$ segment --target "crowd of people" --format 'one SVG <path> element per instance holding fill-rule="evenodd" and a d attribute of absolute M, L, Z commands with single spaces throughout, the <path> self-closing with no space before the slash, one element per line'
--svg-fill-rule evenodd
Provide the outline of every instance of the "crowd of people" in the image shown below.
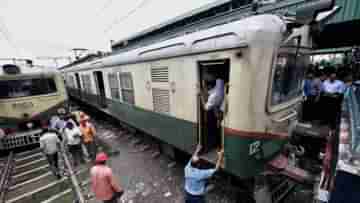
<path fill-rule="evenodd" d="M 91 122 L 89 116 L 82 112 L 74 112 L 70 114 L 60 113 L 52 117 L 47 125 L 43 127 L 43 132 L 40 138 L 40 146 L 49 163 L 50 169 L 59 180 L 67 173 L 61 173 L 59 167 L 59 153 L 63 150 L 67 152 L 71 155 L 72 165 L 75 169 L 80 165 L 86 162 L 92 162 L 92 167 L 90 171 L 91 183 L 91 188 L 97 200 L 103 201 L 105 203 L 116 203 L 123 194 L 124 190 L 120 185 L 111 169 L 106 163 L 109 158 L 104 152 L 97 153 L 97 146 L 95 142 L 96 138 L 96 131 L 94 126 Z M 206 184 L 207 180 L 213 176 L 215 172 L 219 170 L 223 160 L 224 151 L 218 152 L 218 159 L 215 168 L 208 168 L 204 161 L 199 158 L 199 153 L 202 149 L 202 145 L 198 145 L 197 149 L 184 169 L 185 183 L 185 203 L 205 203 Z"/>
<path fill-rule="evenodd" d="M 304 84 L 303 90 L 305 98 L 303 105 L 303 115 L 302 117 L 303 121 L 308 122 L 320 121 L 323 124 L 328 124 L 331 129 L 335 129 L 340 115 L 341 109 L 341 104 L 342 100 L 347 93 L 348 88 L 352 85 L 352 79 L 351 75 L 346 75 L 340 80 L 338 76 L 339 71 L 334 70 L 329 68 L 327 72 L 314 69 L 310 69 L 307 73 L 306 78 Z"/>
<path fill-rule="evenodd" d="M 97 153 L 97 146 L 95 142 L 96 138 L 96 131 L 94 126 L 91 122 L 89 116 L 79 110 L 68 114 L 61 112 L 51 118 L 48 123 L 44 124 L 43 128 L 43 132 L 40 138 L 40 147 L 45 155 L 49 163 L 50 169 L 59 180 L 67 173 L 61 173 L 59 166 L 59 153 L 63 150 L 71 155 L 72 166 L 75 170 L 80 165 L 86 162 L 92 162 L 93 165 L 90 171 L 91 183 L 91 187 L 97 199 L 102 201 L 105 203 L 116 203 L 123 193 L 123 190 L 118 183 L 110 167 L 105 164 L 109 157 L 103 152 Z"/>

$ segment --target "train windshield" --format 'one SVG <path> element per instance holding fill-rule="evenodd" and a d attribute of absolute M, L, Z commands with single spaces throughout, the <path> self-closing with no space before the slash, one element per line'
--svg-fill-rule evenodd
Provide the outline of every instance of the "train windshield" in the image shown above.
<path fill-rule="evenodd" d="M 0 80 L 0 99 L 6 99 L 32 96 L 43 95 L 47 94 L 56 93 L 57 90 L 54 78 L 34 78 L 36 79 L 32 79 L 10 80 Z"/>
<path fill-rule="evenodd" d="M 308 56 L 304 54 L 299 50 L 296 51 L 296 48 L 281 48 L 276 60 L 274 73 L 273 74 L 273 80 L 271 98 L 271 105 L 276 105 L 287 102 L 295 98 L 296 98 L 302 94 L 302 83 L 304 76 L 304 71 L 306 67 L 307 63 Z"/>

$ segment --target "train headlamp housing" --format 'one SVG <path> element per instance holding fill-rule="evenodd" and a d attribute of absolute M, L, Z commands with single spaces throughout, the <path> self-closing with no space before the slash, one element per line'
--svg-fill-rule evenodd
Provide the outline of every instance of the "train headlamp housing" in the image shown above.
<path fill-rule="evenodd" d="M 13 64 L 6 64 L 2 66 L 3 72 L 9 75 L 11 75 L 20 74 L 21 72 L 20 73 L 20 68 L 17 66 Z"/>
<path fill-rule="evenodd" d="M 34 123 L 30 122 L 26 124 L 26 125 L 28 129 L 32 129 L 34 127 Z"/>
<path fill-rule="evenodd" d="M 57 108 L 57 113 L 62 115 L 66 114 L 66 112 L 65 108 L 59 108 L 58 110 Z"/>

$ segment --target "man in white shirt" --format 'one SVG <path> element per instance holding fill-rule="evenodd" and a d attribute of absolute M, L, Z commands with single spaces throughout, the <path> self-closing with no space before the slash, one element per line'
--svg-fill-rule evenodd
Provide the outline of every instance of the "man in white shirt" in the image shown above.
<path fill-rule="evenodd" d="M 73 163 L 75 168 L 76 167 L 78 166 L 80 162 L 83 163 L 85 162 L 83 158 L 82 150 L 81 145 L 81 137 L 82 135 L 80 129 L 71 122 L 67 122 L 64 131 L 65 139 L 64 139 L 66 144 L 67 144 L 69 151 L 71 154 L 73 158 Z"/>
<path fill-rule="evenodd" d="M 40 138 L 39 143 L 40 141 L 40 147 L 47 158 L 48 162 L 49 162 L 50 168 L 53 172 L 55 176 L 59 179 L 61 178 L 59 171 L 58 162 L 58 153 L 60 149 L 60 141 L 56 132 L 52 131 L 47 128 L 45 128 L 43 133 Z"/>
<path fill-rule="evenodd" d="M 220 109 L 221 104 L 222 105 L 224 98 L 224 81 L 221 79 L 217 79 L 216 82 L 215 87 L 208 91 L 209 96 L 208 99 L 204 107 L 207 111 L 215 109 L 215 108 Z"/>
<path fill-rule="evenodd" d="M 207 133 L 208 135 L 206 139 L 207 144 L 206 145 L 205 150 L 206 152 L 209 148 L 216 147 L 221 147 L 221 138 L 219 134 L 220 133 L 219 129 L 220 129 L 221 112 L 225 108 L 221 108 L 224 101 L 225 91 L 224 84 L 224 80 L 217 78 L 219 79 L 209 81 L 207 87 L 208 87 L 212 88 L 207 92 L 208 94 L 207 100 L 204 95 L 201 98 L 202 104 L 207 114 Z"/>
<path fill-rule="evenodd" d="M 324 117 L 329 125 L 331 129 L 336 129 L 337 124 L 338 125 L 341 108 L 342 96 L 346 88 L 345 84 L 341 81 L 336 79 L 336 77 L 337 77 L 335 72 L 334 72 L 330 75 L 329 79 L 323 82 L 324 94 L 325 92 L 323 99 L 322 98 L 325 111 L 323 112 L 325 115 Z"/>
<path fill-rule="evenodd" d="M 335 93 L 342 94 L 344 92 L 345 88 L 345 84 L 341 81 L 336 79 L 336 73 L 332 73 L 329 78 L 329 79 L 323 82 L 324 92 L 330 94 L 337 94 Z"/>

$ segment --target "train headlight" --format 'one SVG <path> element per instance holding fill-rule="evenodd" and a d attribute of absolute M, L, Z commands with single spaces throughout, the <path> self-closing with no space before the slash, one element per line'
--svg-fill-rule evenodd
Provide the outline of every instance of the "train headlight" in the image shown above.
<path fill-rule="evenodd" d="M 57 111 L 58 114 L 66 114 L 66 110 L 63 108 L 59 108 Z"/>
<path fill-rule="evenodd" d="M 26 124 L 27 128 L 31 129 L 32 127 L 33 129 L 34 125 L 32 122 L 30 122 Z"/>

